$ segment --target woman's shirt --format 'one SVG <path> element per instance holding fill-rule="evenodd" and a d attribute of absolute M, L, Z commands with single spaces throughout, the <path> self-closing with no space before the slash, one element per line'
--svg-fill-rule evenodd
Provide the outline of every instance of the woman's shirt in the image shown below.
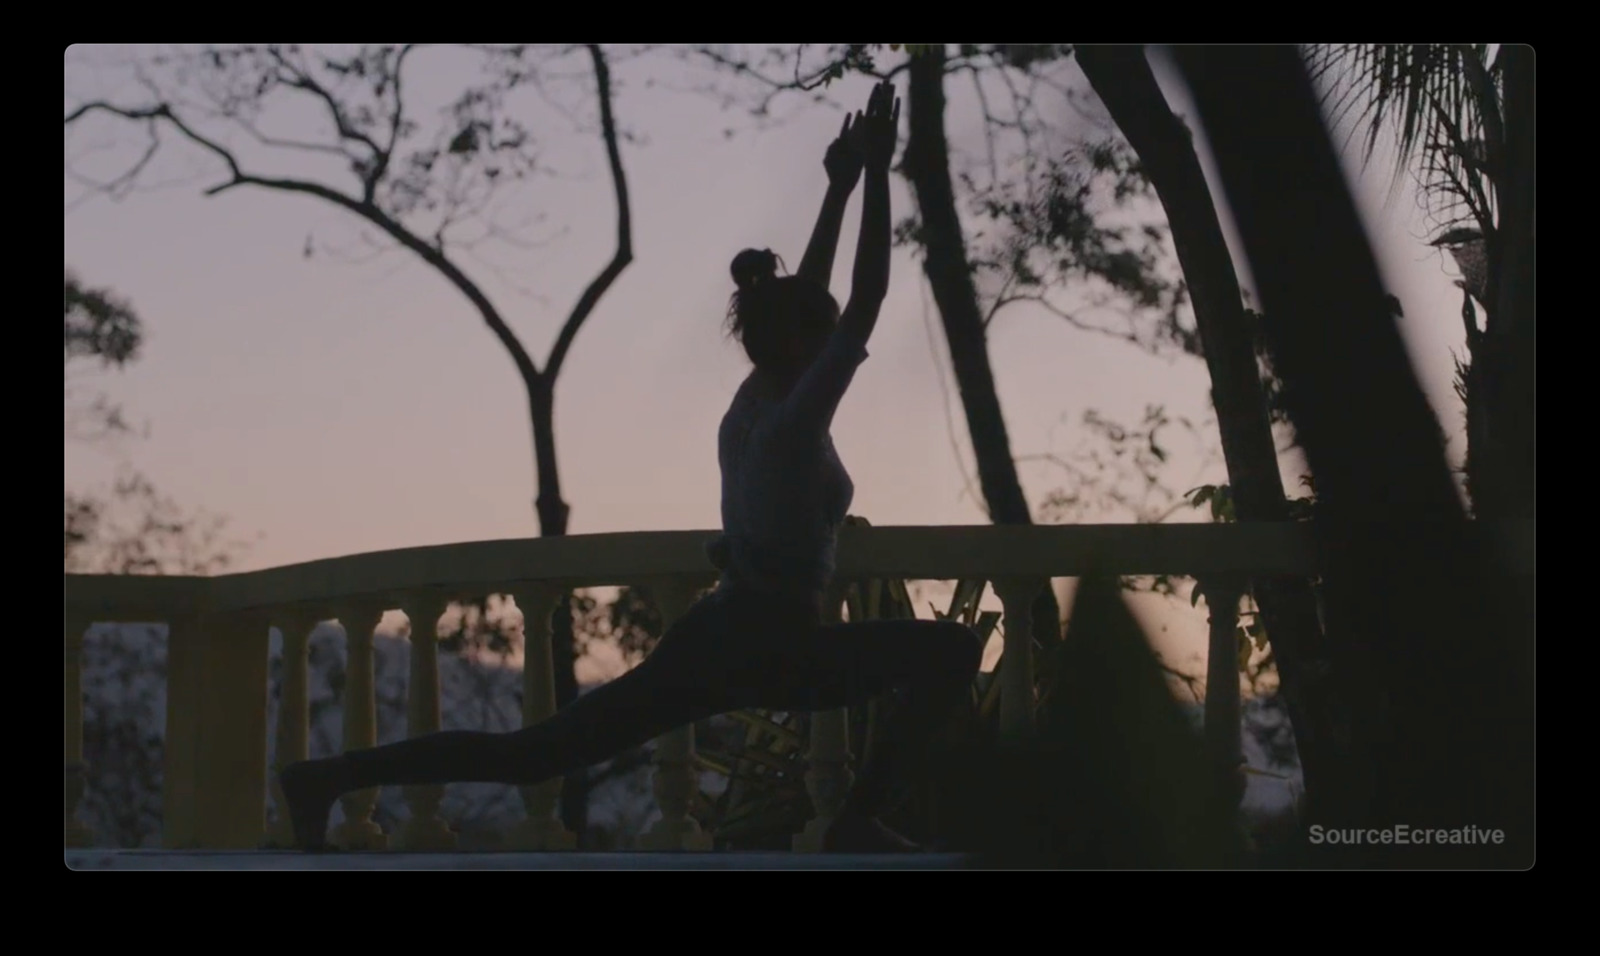
<path fill-rule="evenodd" d="M 815 360 L 787 396 L 776 400 L 764 394 L 754 373 L 738 390 L 719 428 L 719 460 L 721 468 L 723 536 L 712 547 L 725 585 L 749 585 L 765 590 L 819 592 L 825 589 L 835 570 L 837 533 L 853 499 L 854 486 L 834 447 L 830 433 L 832 418 L 860 363 L 868 356 L 862 341 L 836 328 Z"/>

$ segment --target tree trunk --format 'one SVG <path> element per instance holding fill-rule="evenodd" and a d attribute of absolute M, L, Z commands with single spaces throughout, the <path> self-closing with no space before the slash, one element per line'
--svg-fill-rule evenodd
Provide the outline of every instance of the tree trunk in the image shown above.
<path fill-rule="evenodd" d="M 1247 323 L 1237 274 L 1190 133 L 1170 110 L 1141 46 L 1077 46 L 1074 51 L 1081 69 L 1140 159 L 1166 213 L 1180 265 L 1189 288 L 1217 415 L 1221 444 L 1238 520 L 1259 522 L 1288 520 L 1285 495 L 1252 335 Z M 1348 778 L 1348 742 L 1328 671 L 1331 661 L 1309 581 L 1291 578 L 1261 578 L 1252 582 L 1265 629 L 1271 640 L 1303 770 L 1308 805 L 1314 813 L 1325 798 L 1338 803 L 1332 791 Z"/>
<path fill-rule="evenodd" d="M 1480 518 L 1536 520 L 1536 114 L 1534 52 L 1529 46 L 1509 45 L 1505 49 L 1503 112 L 1505 169 L 1494 170 L 1500 207 L 1498 227 L 1490 244 L 1489 301 L 1479 348 L 1473 356 L 1482 403 L 1482 428 L 1472 437 L 1482 443 L 1473 449 L 1474 508 Z"/>
<path fill-rule="evenodd" d="M 530 386 L 530 416 L 532 420 L 538 493 L 535 503 L 542 538 L 567 535 L 570 509 L 562 498 L 555 450 L 553 416 L 553 384 L 541 376 L 540 381 Z M 579 691 L 575 670 L 575 639 L 570 594 L 564 594 L 552 612 L 551 623 L 552 661 L 556 708 L 563 708 L 575 701 Z M 587 826 L 588 782 L 586 773 L 573 773 L 564 778 L 561 801 L 561 818 L 565 828 L 578 836 L 580 848 L 584 848 Z"/>
<path fill-rule="evenodd" d="M 1498 283 L 1495 312 L 1486 317 L 1485 343 L 1502 354 L 1485 379 L 1490 454 L 1495 458 L 1495 497 L 1484 517 L 1493 520 L 1520 520 L 1536 524 L 1537 461 L 1536 378 L 1536 66 L 1533 48 L 1523 45 L 1506 47 L 1503 120 L 1506 142 L 1502 189 L 1496 189 L 1501 211 L 1498 233 L 1499 268 L 1490 276 Z M 1524 771 L 1527 800 L 1532 804 L 1536 778 L 1536 714 L 1531 687 L 1536 686 L 1536 641 L 1537 587 L 1534 575 L 1514 575 L 1508 588 L 1517 620 L 1526 629 L 1517 651 L 1520 667 L 1503 675 L 1508 682 L 1522 677 L 1527 683 L 1527 721 L 1516 725 L 1519 735 L 1514 745 L 1528 756 Z M 1530 828 L 1537 824 L 1532 812 L 1527 813 Z M 1536 830 L 1530 829 L 1529 840 L 1536 842 Z"/>
<path fill-rule="evenodd" d="M 991 520 L 997 524 L 1032 524 L 1032 516 L 1016 470 L 988 356 L 986 338 L 952 186 L 944 121 L 945 99 L 943 84 L 946 58 L 942 45 L 938 45 L 912 58 L 909 67 L 909 136 L 901 171 L 911 183 L 919 206 L 924 267 L 943 325 L 977 463 L 980 484 Z M 1035 638 L 1047 647 L 1060 640 L 1061 616 L 1053 591 L 1047 587 L 1034 606 Z"/>
<path fill-rule="evenodd" d="M 1268 315 L 1281 317 L 1265 329 L 1289 410 L 1318 482 L 1326 607 L 1331 632 L 1339 635 L 1340 673 L 1349 675 L 1359 739 L 1371 746 L 1375 774 L 1371 800 L 1352 822 L 1369 827 L 1487 828 L 1503 830 L 1504 840 L 1461 845 L 1380 845 L 1355 848 L 1353 863 L 1418 867 L 1531 865 L 1534 856 L 1531 751 L 1532 687 L 1501 600 L 1503 579 L 1477 559 L 1432 413 L 1387 304 L 1379 272 L 1303 63 L 1294 47 L 1189 47 L 1176 51 L 1202 116 Z"/>

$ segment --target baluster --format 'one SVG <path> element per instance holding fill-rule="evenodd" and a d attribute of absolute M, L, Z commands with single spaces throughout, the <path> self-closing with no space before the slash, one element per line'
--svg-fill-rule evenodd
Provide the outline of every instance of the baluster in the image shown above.
<path fill-rule="evenodd" d="M 295 835 L 279 779 L 283 767 L 309 758 L 309 643 L 316 621 L 305 613 L 285 612 L 280 616 L 279 629 L 283 637 L 282 671 L 271 783 L 277 814 L 270 838 L 271 845 L 281 847 L 295 846 Z"/>
<path fill-rule="evenodd" d="M 436 732 L 441 729 L 441 710 L 438 653 L 438 622 L 446 610 L 447 602 L 443 597 L 431 594 L 414 594 L 406 601 L 404 609 L 410 621 L 410 661 L 408 690 L 407 733 L 410 738 Z M 454 849 L 457 845 L 456 835 L 438 816 L 445 788 L 441 785 L 407 786 L 404 791 L 410 815 L 399 835 L 399 844 L 406 849 L 429 851 Z"/>
<path fill-rule="evenodd" d="M 200 700 L 197 752 L 198 784 L 195 795 L 197 835 L 201 846 L 208 849 L 257 849 L 267 839 L 268 747 L 269 624 L 266 611 L 253 609 L 208 616 L 204 622 L 200 662 L 203 685 Z"/>
<path fill-rule="evenodd" d="M 523 727 L 531 726 L 550 717 L 556 712 L 550 616 L 560 595 L 548 586 L 527 585 L 519 587 L 512 594 L 524 618 L 524 666 Z M 520 788 L 525 808 L 525 819 L 512 833 L 512 844 L 519 849 L 538 851 L 572 850 L 576 845 L 576 835 L 566 829 L 555 814 L 562 788 L 562 778 L 553 778 L 535 786 Z"/>
<path fill-rule="evenodd" d="M 827 831 L 843 809 L 854 781 L 851 760 L 848 707 L 812 713 L 809 726 L 808 767 L 805 777 L 806 788 L 812 802 L 814 815 L 801 832 L 791 839 L 794 852 L 822 852 Z M 836 584 L 824 600 L 824 623 L 839 623 L 842 619 L 843 587 Z"/>
<path fill-rule="evenodd" d="M 1035 693 L 1033 647 L 1033 606 L 1048 581 L 1030 578 L 996 580 L 992 585 L 1003 604 L 1003 655 L 1000 662 L 1001 699 L 999 720 L 1001 737 L 1009 742 L 1018 743 L 1032 739 L 1035 728 Z"/>
<path fill-rule="evenodd" d="M 341 609 L 339 620 L 345 631 L 347 646 L 346 678 L 343 709 L 343 748 L 345 752 L 373 747 L 376 743 L 376 708 L 374 658 L 374 635 L 383 615 L 382 607 L 369 604 Z M 345 819 L 334 835 L 336 843 L 347 850 L 381 850 L 387 848 L 387 839 L 382 830 L 371 818 L 377 804 L 378 788 L 344 794 L 341 801 Z"/>
<path fill-rule="evenodd" d="M 712 835 L 704 831 L 690 813 L 698 790 L 698 775 L 695 763 L 695 742 L 694 725 L 690 724 L 668 732 L 655 740 L 653 788 L 662 817 L 641 837 L 641 845 L 648 850 L 710 851 L 713 847 Z M 686 613 L 695 601 L 697 589 L 691 581 L 674 580 L 652 582 L 649 586 L 662 619 L 664 629 L 670 627 Z"/>
<path fill-rule="evenodd" d="M 205 624 L 197 609 L 191 608 L 188 612 L 175 615 L 168 622 L 167 683 L 163 772 L 163 801 L 162 846 L 167 849 L 196 848 L 202 846 L 202 817 L 199 800 L 205 785 L 201 756 L 207 684 L 204 656 Z"/>
<path fill-rule="evenodd" d="M 63 747 L 64 765 L 64 847 L 89 847 L 93 842 L 93 832 L 77 818 L 77 812 L 86 788 L 85 774 L 86 768 L 83 758 L 83 729 L 82 652 L 85 634 L 91 622 L 81 617 L 68 616 L 64 620 L 64 731 Z"/>
<path fill-rule="evenodd" d="M 1239 651 L 1238 608 L 1244 589 L 1244 582 L 1228 575 L 1215 575 L 1199 580 L 1196 586 L 1202 589 L 1209 610 L 1209 633 L 1206 690 L 1204 702 L 1204 738 L 1210 764 L 1221 793 L 1234 809 L 1243 799 L 1245 787 L 1241 742 L 1241 710 L 1238 655 Z"/>

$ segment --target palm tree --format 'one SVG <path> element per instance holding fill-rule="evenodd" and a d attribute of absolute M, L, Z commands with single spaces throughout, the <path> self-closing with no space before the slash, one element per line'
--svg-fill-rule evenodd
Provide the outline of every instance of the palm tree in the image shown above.
<path fill-rule="evenodd" d="M 1355 689 L 1353 724 L 1374 755 L 1361 803 L 1344 809 L 1355 826 L 1395 826 L 1398 821 L 1433 820 L 1502 829 L 1500 840 L 1475 844 L 1354 845 L 1315 851 L 1317 863 L 1527 867 L 1536 855 L 1534 617 L 1504 604 L 1506 574 L 1480 559 L 1428 405 L 1385 297 L 1379 272 L 1302 61 L 1291 49 L 1270 45 L 1222 48 L 1193 45 L 1176 48 L 1176 59 L 1191 90 L 1266 313 L 1288 318 L 1262 326 L 1290 417 L 1316 480 L 1327 620 Z M 1517 245 L 1507 242 L 1501 288 L 1517 275 Z M 1508 75 L 1505 100 L 1510 106 L 1516 85 Z M 1513 222 L 1508 201 L 1499 229 Z"/>
<path fill-rule="evenodd" d="M 1396 148 L 1396 173 L 1414 171 L 1436 226 L 1433 244 L 1448 251 L 1460 269 L 1468 358 L 1458 364 L 1457 388 L 1466 406 L 1468 436 L 1467 483 L 1474 510 L 1481 517 L 1536 518 L 1536 124 L 1535 67 L 1532 49 L 1524 45 L 1348 44 L 1310 47 L 1304 52 L 1338 124 L 1353 117 L 1365 135 L 1364 159 L 1370 162 L 1384 131 L 1393 131 Z"/>
<path fill-rule="evenodd" d="M 1177 256 L 1189 289 L 1196 325 L 1209 375 L 1224 459 L 1237 516 L 1242 521 L 1283 521 L 1290 517 L 1253 337 L 1244 307 L 1237 274 L 1191 133 L 1168 104 L 1141 45 L 1078 45 L 1074 49 L 1078 64 L 1115 123 L 1137 153 L 1166 214 Z M 1341 800 L 1331 792 L 1348 782 L 1351 745 L 1334 689 L 1330 646 L 1322 629 L 1311 584 L 1303 579 L 1259 578 L 1251 583 L 1282 680 L 1282 696 L 1290 712 L 1304 776 L 1307 797 L 1315 807 Z M 1236 719 L 1227 724 L 1237 733 Z"/>

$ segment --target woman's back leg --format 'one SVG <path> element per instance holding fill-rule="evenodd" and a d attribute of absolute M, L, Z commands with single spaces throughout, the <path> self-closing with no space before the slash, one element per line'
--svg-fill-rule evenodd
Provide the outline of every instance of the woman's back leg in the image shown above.
<path fill-rule="evenodd" d="M 633 670 L 586 693 L 547 720 L 513 732 L 442 731 L 321 760 L 308 761 L 285 768 L 281 781 L 299 843 L 314 847 L 323 841 L 332 803 L 343 793 L 376 787 L 474 782 L 531 786 L 601 762 L 678 727 L 733 709 L 735 703 L 724 690 L 730 683 L 719 678 L 718 631 L 723 625 L 718 607 L 703 601 L 666 633 L 655 651 Z"/>

